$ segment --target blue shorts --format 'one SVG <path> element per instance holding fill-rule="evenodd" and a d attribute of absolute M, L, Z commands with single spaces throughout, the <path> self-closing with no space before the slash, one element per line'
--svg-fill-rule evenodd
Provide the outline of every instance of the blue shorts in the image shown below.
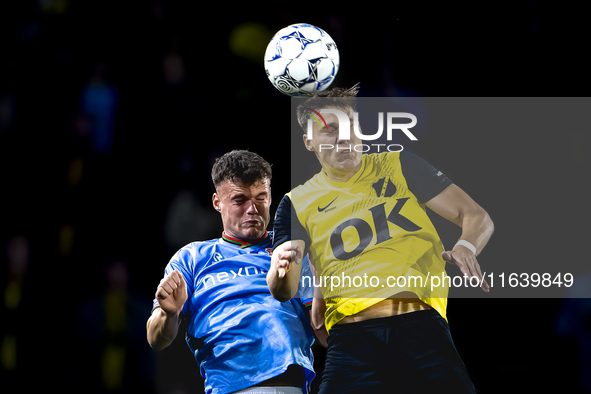
<path fill-rule="evenodd" d="M 458 394 L 476 392 L 453 343 L 447 322 L 435 310 L 431 309 L 401 315 L 333 326 L 329 335 L 325 367 L 319 394 L 346 393 L 425 393 L 436 394 L 451 393 Z"/>

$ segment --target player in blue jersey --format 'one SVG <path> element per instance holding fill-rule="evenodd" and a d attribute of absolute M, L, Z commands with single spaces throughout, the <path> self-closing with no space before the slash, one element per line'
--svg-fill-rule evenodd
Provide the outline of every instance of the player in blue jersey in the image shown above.
<path fill-rule="evenodd" d="M 299 296 L 287 302 L 279 302 L 271 296 L 266 281 L 266 274 L 270 267 L 272 248 L 272 235 L 266 231 L 270 218 L 271 188 L 271 167 L 263 158 L 249 151 L 233 151 L 217 159 L 212 169 L 212 177 L 216 190 L 213 196 L 213 206 L 221 215 L 224 231 L 221 238 L 189 244 L 178 251 L 166 266 L 165 275 L 157 289 L 152 313 L 147 323 L 147 335 L 150 345 L 156 349 L 166 348 L 175 338 L 182 320 L 187 326 L 186 341 L 196 360 L 205 379 L 205 392 L 218 394 L 231 393 L 306 393 L 314 376 L 311 346 L 315 336 L 308 322 L 309 311 L 312 301 L 312 289 L 300 289 Z M 309 265 L 305 261 L 303 268 L 309 275 Z"/>

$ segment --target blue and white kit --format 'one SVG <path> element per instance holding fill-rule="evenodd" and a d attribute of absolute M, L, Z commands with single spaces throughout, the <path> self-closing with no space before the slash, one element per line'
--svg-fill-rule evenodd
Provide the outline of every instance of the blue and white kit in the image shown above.
<path fill-rule="evenodd" d="M 165 270 L 166 275 L 176 269 L 181 272 L 186 283 L 188 298 L 182 309 L 182 318 L 187 326 L 186 341 L 200 368 L 201 374 L 205 379 L 205 392 L 215 394 L 228 393 L 255 385 L 285 372 L 290 365 L 298 365 L 304 368 L 306 380 L 305 392 L 309 391 L 310 382 L 314 378 L 312 346 L 314 337 L 305 312 L 312 304 L 313 288 L 300 288 L 294 298 L 286 302 L 279 302 L 271 296 L 266 280 L 266 275 L 270 267 L 272 249 L 272 232 L 255 242 L 244 243 L 225 236 L 213 240 L 191 243 L 182 248 L 172 257 Z M 311 275 L 309 263 L 306 258 L 302 264 L 302 276 Z M 160 307 L 155 299 L 154 308 Z"/>

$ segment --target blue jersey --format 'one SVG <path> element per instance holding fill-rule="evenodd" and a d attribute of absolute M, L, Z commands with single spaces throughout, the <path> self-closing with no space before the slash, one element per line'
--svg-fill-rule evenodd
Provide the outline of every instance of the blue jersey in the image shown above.
<path fill-rule="evenodd" d="M 181 272 L 187 285 L 188 298 L 182 310 L 182 316 L 187 328 L 186 341 L 200 367 L 201 374 L 205 379 L 205 393 L 224 394 L 249 387 L 281 374 L 292 364 L 303 366 L 306 377 L 306 392 L 314 375 L 311 346 L 314 338 L 304 310 L 312 304 L 313 288 L 299 289 L 299 293 L 292 300 L 281 303 L 273 298 L 266 282 L 266 274 L 270 267 L 272 248 L 272 236 L 268 234 L 260 242 L 252 244 L 239 244 L 234 240 L 224 237 L 208 241 L 191 243 L 179 250 L 172 258 L 165 270 L 167 275 L 175 269 Z M 302 265 L 303 275 L 312 275 L 307 258 Z"/>

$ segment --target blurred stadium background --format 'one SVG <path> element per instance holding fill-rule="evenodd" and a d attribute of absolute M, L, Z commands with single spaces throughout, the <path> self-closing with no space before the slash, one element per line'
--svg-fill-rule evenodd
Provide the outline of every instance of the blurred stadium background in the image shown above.
<path fill-rule="evenodd" d="M 2 250 L 0 353 L 0 381 L 13 392 L 26 392 L 39 387 L 55 388 L 61 392 L 198 394 L 204 390 L 197 366 L 181 336 L 165 352 L 153 353 L 145 339 L 145 326 L 156 286 L 171 255 L 188 241 L 218 237 L 222 226 L 210 203 L 213 190 L 208 172 L 215 157 L 229 150 L 247 148 L 264 156 L 273 166 L 274 210 L 282 194 L 289 191 L 288 134 L 289 98 L 272 88 L 264 72 L 262 56 L 269 39 L 279 28 L 303 21 L 326 29 L 340 47 L 341 67 L 334 86 L 350 86 L 361 81 L 362 96 L 486 97 L 491 96 L 589 96 L 588 24 L 581 9 L 562 2 L 521 1 L 475 3 L 399 2 L 316 8 L 304 3 L 244 7 L 183 1 L 41 0 L 3 2 L 0 8 L 0 243 Z M 453 338 L 480 393 L 539 391 L 591 392 L 589 379 L 591 315 L 588 300 L 457 300 L 450 300 L 449 315 Z M 589 130 L 557 135 L 540 142 L 532 130 L 523 132 L 536 146 L 532 154 L 498 160 L 495 142 L 512 140 L 500 130 L 496 140 L 475 134 L 467 138 L 435 138 L 436 143 L 424 147 L 427 160 L 438 164 L 490 212 L 498 229 L 480 262 L 485 266 L 528 252 L 504 249 L 504 240 L 527 236 L 527 231 L 496 204 L 489 188 L 516 183 L 508 169 L 527 161 L 529 166 L 542 166 L 545 175 L 559 187 L 577 209 L 577 229 L 549 228 L 547 238 L 536 241 L 554 257 L 565 249 L 569 258 L 589 259 L 571 249 L 572 244 L 585 245 L 589 212 L 583 199 L 589 163 L 585 150 Z M 527 211 L 537 192 L 515 196 Z M 316 348 L 318 372 L 322 370 L 324 349 Z M 547 206 L 537 203 L 530 209 L 542 217 Z"/>

